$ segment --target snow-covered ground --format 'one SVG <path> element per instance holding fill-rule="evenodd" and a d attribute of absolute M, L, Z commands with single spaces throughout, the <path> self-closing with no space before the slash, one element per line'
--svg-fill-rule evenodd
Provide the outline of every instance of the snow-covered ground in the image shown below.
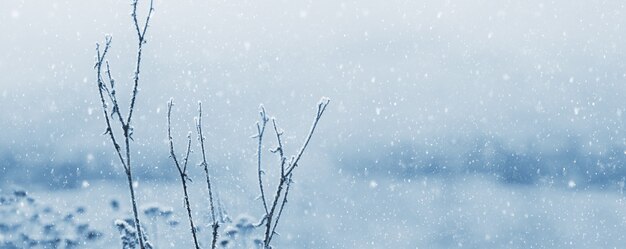
<path fill-rule="evenodd" d="M 281 248 L 620 248 L 626 239 L 626 198 L 622 192 L 623 185 L 607 190 L 590 189 L 580 190 L 573 185 L 561 187 L 510 185 L 500 183 L 487 176 L 470 176 L 450 178 L 424 177 L 403 180 L 387 179 L 363 179 L 344 174 L 333 177 L 320 177 L 313 180 L 303 179 L 296 184 L 282 223 L 278 229 L 280 234 L 275 244 Z M 53 206 L 69 209 L 83 205 L 87 211 L 83 219 L 104 233 L 103 240 L 95 244 L 103 248 L 110 248 L 120 244 L 113 220 L 131 215 L 121 211 L 114 211 L 110 206 L 111 199 L 120 201 L 122 210 L 128 210 L 128 200 L 123 184 L 103 183 L 90 183 L 88 187 L 63 191 L 35 191 L 30 195 Z M 157 203 L 161 206 L 174 208 L 174 217 L 181 223 L 174 227 L 167 226 L 164 220 L 158 221 L 158 248 L 182 248 L 191 246 L 192 241 L 183 211 L 180 185 L 173 183 L 146 183 L 139 185 L 140 203 L 146 205 Z M 220 186 L 221 198 L 230 216 L 235 219 L 241 214 L 259 218 L 260 204 L 254 197 L 253 186 L 240 187 L 233 183 Z M 201 184 L 194 184 L 191 193 L 194 212 L 203 225 L 209 224 L 205 196 Z M 210 238 L 206 231 L 200 230 L 202 241 L 206 245 Z M 153 232 L 153 223 L 146 221 L 149 234 Z"/>

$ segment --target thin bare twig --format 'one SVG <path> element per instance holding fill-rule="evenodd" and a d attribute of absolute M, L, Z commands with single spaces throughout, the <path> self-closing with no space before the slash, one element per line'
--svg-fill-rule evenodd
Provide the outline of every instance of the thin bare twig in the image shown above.
<path fill-rule="evenodd" d="M 269 214 L 267 202 L 265 195 L 262 177 L 263 173 L 262 166 L 262 142 L 267 122 L 270 120 L 267 117 L 265 109 L 261 104 L 259 113 L 261 117 L 261 121 L 256 123 L 257 133 L 253 138 L 258 138 L 257 157 L 257 164 L 258 180 L 260 192 L 260 197 L 262 201 L 265 212 L 265 217 Z"/>
<path fill-rule="evenodd" d="M 182 167 L 177 158 L 174 150 L 173 139 L 171 132 L 171 113 L 173 104 L 173 100 L 171 98 L 168 104 L 167 120 L 168 132 L 168 136 L 170 151 L 170 157 L 172 158 L 180 176 L 183 188 L 184 196 L 184 201 L 187 212 L 195 247 L 196 249 L 200 249 L 197 238 L 195 226 L 193 221 L 192 214 L 189 201 L 189 197 L 187 189 L 187 181 L 189 178 L 187 174 L 187 165 L 189 156 L 191 149 L 191 136 L 189 133 L 187 137 L 188 141 L 187 148 Z"/>
<path fill-rule="evenodd" d="M 278 185 L 284 184 L 286 181 L 286 186 L 285 193 L 277 215 L 275 220 L 273 226 L 272 226 L 269 221 L 266 225 L 266 229 L 271 228 L 271 232 L 269 233 L 269 237 L 268 241 L 271 241 L 272 237 L 276 232 L 275 231 L 281 215 L 286 204 L 289 191 L 291 184 L 291 175 L 286 176 L 285 171 L 285 167 L 286 157 L 284 156 L 284 152 L 282 140 L 281 136 L 283 135 L 283 131 L 279 131 L 276 120 L 273 117 L 272 121 L 278 145 L 272 152 L 278 153 L 280 158 L 281 180 Z M 275 202 L 279 199 L 275 198 Z M 276 196 L 278 198 L 280 194 Z"/>
<path fill-rule="evenodd" d="M 140 72 L 140 68 L 142 56 L 142 52 L 143 44 L 146 42 L 145 37 L 146 32 L 149 25 L 150 18 L 154 10 L 153 5 L 153 0 L 150 0 L 150 4 L 147 16 L 146 17 L 145 23 L 142 31 L 140 31 L 139 24 L 137 17 L 137 10 L 138 0 L 133 0 L 132 6 L 133 6 L 132 16 L 137 31 L 138 45 L 136 60 L 136 66 L 134 74 L 134 81 L 133 92 L 132 97 L 130 101 L 130 107 L 126 123 L 127 126 L 130 126 L 131 121 L 138 91 L 138 85 Z"/>
<path fill-rule="evenodd" d="M 96 43 L 97 57 L 96 67 L 98 87 L 104 115 L 107 127 L 105 133 L 108 134 L 114 146 L 117 155 L 123 167 L 127 177 L 132 206 L 137 237 L 138 242 L 141 249 L 146 248 L 142 234 L 141 225 L 137 209 L 137 202 L 135 196 L 133 182 L 130 146 L 130 140 L 132 140 L 133 130 L 131 123 L 137 95 L 139 82 L 139 75 L 141 64 L 142 47 L 145 42 L 145 36 L 153 10 L 153 0 L 150 0 L 150 6 L 142 33 L 137 33 L 137 37 L 139 42 L 137 50 L 137 60 L 134 77 L 134 84 L 128 114 L 125 121 L 122 116 L 116 95 L 115 86 L 115 82 L 111 74 L 109 62 L 105 59 L 112 40 L 110 36 L 105 36 L 105 46 L 102 52 L 100 50 L 100 45 Z M 123 151 L 114 133 L 109 115 L 112 117 L 116 115 L 122 129 L 124 138 L 124 149 Z M 138 0 L 134 0 L 133 3 L 131 16 L 136 27 L 138 27 L 137 14 L 137 10 Z M 106 73 L 110 86 L 107 86 L 104 82 L 102 68 L 103 62 L 106 63 Z M 111 113 L 109 114 L 107 102 L 105 98 L 105 91 L 112 105 Z"/>
<path fill-rule="evenodd" d="M 134 197 L 134 190 L 132 184 L 131 159 L 130 154 L 130 140 L 132 139 L 133 129 L 131 125 L 132 117 L 136 101 L 136 97 L 138 93 L 139 78 L 143 45 L 145 43 L 144 36 L 147 29 L 150 18 L 154 9 L 153 6 L 153 0 L 150 0 L 150 8 L 147 15 L 143 34 L 138 34 L 138 39 L 139 41 L 137 49 L 137 60 L 134 77 L 134 84 L 127 118 L 125 123 L 122 122 L 122 126 L 125 139 L 127 167 L 128 167 L 127 173 L 133 205 L 133 210 L 135 217 L 137 232 L 141 235 L 141 225 L 139 221 L 136 200 Z M 137 26 L 137 0 L 134 0 L 132 13 L 133 21 Z M 143 238 L 138 236 L 141 249 L 145 249 Z M 119 113 L 119 105 L 117 110 Z"/>
<path fill-rule="evenodd" d="M 285 193 L 283 196 L 282 202 L 277 215 L 276 214 L 276 219 L 273 226 L 272 231 L 271 230 L 269 241 L 272 239 L 274 234 L 278 234 L 275 231 L 285 206 L 286 206 L 287 200 L 287 199 L 292 181 L 292 175 L 289 175 L 286 181 L 286 188 Z"/>
<path fill-rule="evenodd" d="M 281 164 L 281 176 L 285 176 L 285 167 L 286 159 L 284 155 L 284 151 L 281 137 L 284 133 L 278 129 L 277 124 L 275 118 L 272 118 L 273 127 L 274 129 L 278 144 L 275 150 L 270 151 L 274 153 L 279 153 L 279 157 Z"/>
<path fill-rule="evenodd" d="M 105 46 L 102 52 L 101 52 L 99 43 L 96 44 L 96 50 L 97 56 L 96 61 L 95 68 L 97 72 L 97 80 L 100 98 L 102 106 L 103 114 L 104 115 L 107 127 L 104 135 L 109 134 L 111 140 L 114 146 L 116 152 L 126 172 L 128 168 L 122 155 L 121 148 L 115 137 L 111 124 L 109 117 L 108 110 L 108 105 L 104 96 L 103 90 L 107 89 L 102 76 L 102 64 L 104 61 L 110 47 L 112 41 L 112 37 L 107 35 L 105 38 Z"/>
<path fill-rule="evenodd" d="M 208 165 L 206 157 L 204 141 L 205 139 L 203 135 L 202 128 L 202 106 L 201 102 L 198 102 L 198 114 L 196 126 L 198 134 L 198 139 L 200 143 L 202 155 L 202 161 L 201 165 L 204 168 L 207 185 L 209 196 L 210 207 L 210 211 L 213 223 L 212 226 L 213 231 L 212 236 L 212 241 L 211 248 L 215 249 L 216 247 L 218 236 L 218 232 L 219 224 L 216 218 L 215 209 L 211 184 L 210 177 L 208 169 Z"/>
<path fill-rule="evenodd" d="M 107 60 L 107 72 L 112 89 L 109 90 L 104 82 L 102 74 L 102 63 L 105 62 L 106 55 L 110 47 L 112 40 L 111 36 L 105 36 L 105 47 L 101 54 L 100 49 L 100 45 L 96 43 L 97 57 L 97 61 L 95 66 L 97 73 L 97 78 L 99 93 L 103 109 L 103 113 L 107 127 L 105 134 L 108 133 L 118 156 L 126 174 L 130 193 L 133 213 L 134 217 L 135 227 L 138 232 L 137 234 L 141 234 L 141 226 L 138 214 L 136 200 L 134 190 L 130 156 L 130 149 L 129 142 L 130 136 L 127 129 L 128 125 L 124 123 L 121 118 L 120 121 L 123 131 L 125 145 L 126 158 L 124 158 L 123 153 L 114 133 L 108 111 L 108 106 L 103 91 L 106 91 L 108 96 L 110 97 L 113 105 L 112 110 L 112 116 L 116 111 L 119 116 L 119 105 L 113 96 L 115 91 L 113 81 L 110 75 L 110 68 Z M 141 249 L 145 249 L 144 240 L 141 236 L 136 236 Z"/>
<path fill-rule="evenodd" d="M 286 204 L 288 195 L 292 181 L 293 172 L 307 147 L 310 141 L 319 121 L 330 101 L 328 98 L 323 98 L 317 105 L 317 112 L 315 118 L 307 136 L 301 148 L 299 149 L 297 154 L 291 157 L 290 163 L 286 166 L 286 158 L 284 155 L 284 150 L 281 137 L 283 132 L 278 129 L 275 119 L 272 120 L 273 125 L 277 140 L 278 146 L 271 152 L 279 153 L 280 159 L 280 167 L 281 173 L 275 194 L 273 200 L 265 217 L 265 230 L 263 244 L 265 248 L 270 248 L 270 244 L 274 234 L 277 234 L 276 231 L 277 226 Z M 256 127 L 259 127 L 258 122 Z"/>
<path fill-rule="evenodd" d="M 122 125 L 123 127 L 126 126 L 124 120 L 120 111 L 116 96 L 115 85 L 115 81 L 111 75 L 111 71 L 110 66 L 108 61 L 106 61 L 106 74 L 108 78 L 110 85 L 110 90 L 104 84 L 103 86 L 109 97 L 113 105 L 113 107 L 111 115 L 117 114 L 118 120 Z"/>
<path fill-rule="evenodd" d="M 137 38 L 138 37 L 140 42 L 144 41 L 145 34 L 149 25 L 149 22 L 152 14 L 154 10 L 153 5 L 153 0 L 150 1 L 150 7 L 144 23 L 143 28 L 140 28 L 140 24 L 137 18 L 137 10 L 138 0 L 133 0 L 132 4 L 133 10 L 132 15 L 137 34 Z"/>
<path fill-rule="evenodd" d="M 267 249 L 275 232 L 277 221 L 280 217 L 278 215 L 276 221 L 273 220 L 277 206 L 279 201 L 286 181 L 291 178 L 285 174 L 285 162 L 284 151 L 281 137 L 283 133 L 279 131 L 276 121 L 273 117 L 272 119 L 273 127 L 276 135 L 278 146 L 271 152 L 279 153 L 281 165 L 280 166 L 280 176 L 279 181 L 276 192 L 267 217 L 265 225 L 265 229 L 264 244 Z M 282 207 L 284 207 L 283 203 L 279 212 L 280 215 L 282 212 Z M 286 198 L 286 194 L 284 198 Z"/>
<path fill-rule="evenodd" d="M 304 142 L 298 153 L 295 157 L 295 159 L 292 158 L 292 160 L 289 164 L 289 167 L 287 171 L 287 175 L 291 174 L 291 173 L 295 167 L 297 167 L 298 163 L 301 158 L 301 157 L 308 145 L 316 128 L 318 123 L 326 109 L 326 108 L 330 102 L 330 98 L 322 98 L 318 104 L 317 107 L 317 112 L 314 121 Z"/>

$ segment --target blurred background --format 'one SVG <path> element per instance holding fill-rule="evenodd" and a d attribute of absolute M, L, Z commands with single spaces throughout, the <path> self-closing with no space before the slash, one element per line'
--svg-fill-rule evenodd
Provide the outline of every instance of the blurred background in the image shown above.
<path fill-rule="evenodd" d="M 285 131 L 286 151 L 296 153 L 313 119 L 317 102 L 323 95 L 332 99 L 295 177 L 296 183 L 279 245 L 289 248 L 610 248 L 623 246 L 626 223 L 623 191 L 626 174 L 626 136 L 624 132 L 626 83 L 624 2 L 620 1 L 576 1 L 554 0 L 507 1 L 485 0 L 463 1 L 193 1 L 157 1 L 144 53 L 134 126 L 133 156 L 140 195 L 145 202 L 167 202 L 181 212 L 180 200 L 154 194 L 164 190 L 178 193 L 177 174 L 169 158 L 166 140 L 166 101 L 174 97 L 173 129 L 181 153 L 188 131 L 193 131 L 198 100 L 203 102 L 210 163 L 225 204 L 236 212 L 260 213 L 260 206 L 246 210 L 246 203 L 255 202 L 256 141 L 252 138 L 261 102 Z M 114 36 L 109 58 L 123 110 L 126 114 L 135 60 L 136 39 L 128 1 L 25 1 L 7 0 L 0 2 L 0 149 L 0 186 L 22 186 L 59 205 L 70 205 L 76 196 L 106 193 L 100 199 L 114 198 L 127 199 L 123 173 L 107 137 L 93 68 L 96 42 L 102 43 L 106 34 Z M 275 175 L 276 160 L 268 153 L 264 160 L 270 178 Z M 201 177 L 200 167 L 193 167 L 190 175 Z M 265 150 L 276 143 L 269 138 Z M 191 155 L 199 163 L 199 152 Z M 97 206 L 99 198 L 87 204 Z M 196 198 L 202 198 L 201 185 Z M 108 215 L 102 210 L 96 217 Z"/>

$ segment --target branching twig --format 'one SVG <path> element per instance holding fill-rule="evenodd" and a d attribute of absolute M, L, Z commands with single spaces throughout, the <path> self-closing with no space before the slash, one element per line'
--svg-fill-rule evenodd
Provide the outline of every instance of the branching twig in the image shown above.
<path fill-rule="evenodd" d="M 153 10 L 153 0 L 150 0 L 150 8 L 142 31 L 137 33 L 138 42 L 137 55 L 137 61 L 135 69 L 133 90 L 126 120 L 122 117 L 115 92 L 115 85 L 112 77 L 109 63 L 105 59 L 112 40 L 110 36 L 105 36 L 105 46 L 102 52 L 100 50 L 100 45 L 96 44 L 97 55 L 95 68 L 97 72 L 97 82 L 105 120 L 107 126 L 105 134 L 108 134 L 113 144 L 118 157 L 124 169 L 128 181 L 136 230 L 138 234 L 142 234 L 141 225 L 138 214 L 136 200 L 134 191 L 131 162 L 130 143 L 132 139 L 133 129 L 131 123 L 138 90 L 141 62 L 142 48 L 145 41 L 145 36 Z M 117 115 L 123 133 L 125 146 L 123 151 L 117 140 L 112 127 L 109 116 Z M 134 23 L 138 31 L 137 10 L 138 0 L 134 0 L 132 4 L 132 11 L 131 15 Z M 106 73 L 110 86 L 107 86 L 104 82 L 102 68 L 103 62 L 106 62 Z M 136 236 L 141 249 L 145 249 L 146 247 L 142 236 Z M 110 115 L 108 107 L 104 92 L 105 92 L 111 102 L 112 106 Z"/>
<path fill-rule="evenodd" d="M 212 236 L 212 241 L 211 248 L 215 249 L 217 244 L 219 223 L 216 218 L 215 209 L 212 190 L 209 172 L 208 169 L 208 164 L 206 158 L 204 142 L 205 139 L 203 135 L 202 128 L 202 106 L 201 102 L 198 102 L 198 114 L 196 126 L 198 134 L 198 139 L 200 143 L 202 155 L 202 161 L 201 166 L 203 166 L 205 173 L 208 190 L 209 196 L 210 207 L 210 211 L 213 223 L 212 226 L 213 231 Z"/>
<path fill-rule="evenodd" d="M 100 45 L 96 42 L 96 50 L 97 56 L 96 61 L 95 68 L 97 72 L 97 80 L 100 98 L 102 105 L 103 115 L 104 115 L 107 127 L 104 135 L 109 134 L 111 140 L 113 144 L 117 154 L 125 170 L 128 171 L 128 168 L 122 154 L 120 146 L 115 137 L 111 124 L 109 117 L 108 110 L 108 106 L 104 96 L 103 90 L 106 90 L 108 92 L 102 76 L 102 64 L 110 47 L 112 41 L 112 37 L 107 35 L 105 38 L 105 46 L 102 52 L 100 50 Z"/>
<path fill-rule="evenodd" d="M 276 135 L 278 146 L 271 152 L 279 153 L 280 159 L 280 167 L 281 173 L 275 194 L 271 206 L 267 207 L 265 219 L 265 230 L 263 242 L 264 248 L 270 248 L 270 244 L 274 234 L 276 234 L 276 228 L 288 199 L 287 199 L 292 180 L 293 171 L 296 167 L 310 141 L 319 121 L 330 101 L 328 98 L 323 98 L 317 105 L 317 112 L 315 118 L 307 136 L 302 146 L 298 151 L 296 155 L 292 156 L 288 165 L 286 165 L 286 158 L 284 155 L 284 150 L 281 137 L 283 133 L 278 128 L 275 120 L 272 118 L 273 127 Z M 257 128 L 259 131 L 259 135 L 262 135 L 261 130 L 257 122 Z M 262 183 L 261 179 L 261 175 L 259 175 L 259 182 Z M 263 109 L 262 116 L 263 118 L 265 113 Z M 259 138 L 259 144 L 261 144 L 261 140 Z"/>
<path fill-rule="evenodd" d="M 133 7 L 133 11 L 131 15 L 132 15 L 137 34 L 137 38 L 138 37 L 140 42 L 144 41 L 145 34 L 147 30 L 151 16 L 152 12 L 154 11 L 153 4 L 153 0 L 150 1 L 150 6 L 146 19 L 142 28 L 139 27 L 141 26 L 137 18 L 137 10 L 138 0 L 133 0 L 132 5 Z"/>
<path fill-rule="evenodd" d="M 187 165 L 189 156 L 191 149 L 191 136 L 192 135 L 188 134 L 188 141 L 187 148 L 182 167 L 177 158 L 174 150 L 173 139 L 171 133 L 171 112 L 173 104 L 173 100 L 171 98 L 168 104 L 167 122 L 168 130 L 168 136 L 170 151 L 170 157 L 172 158 L 180 176 L 183 188 L 184 196 L 184 202 L 186 207 L 191 229 L 192 234 L 194 241 L 195 248 L 198 249 L 200 248 L 197 238 L 196 231 L 192 216 L 187 188 L 187 181 L 189 178 L 187 174 Z"/>
<path fill-rule="evenodd" d="M 133 114 L 134 107 L 138 90 L 138 85 L 140 72 L 140 68 L 142 56 L 142 51 L 143 45 L 146 41 L 145 36 L 149 23 L 151 16 L 154 10 L 153 5 L 153 0 L 150 0 L 150 4 L 148 12 L 143 29 L 140 32 L 139 23 L 137 17 L 137 10 L 138 0 L 133 0 L 132 4 L 133 8 L 132 14 L 134 24 L 137 30 L 138 46 L 136 60 L 136 66 L 134 74 L 134 82 L 133 93 L 130 102 L 130 108 L 126 123 L 128 127 L 130 125 Z"/>

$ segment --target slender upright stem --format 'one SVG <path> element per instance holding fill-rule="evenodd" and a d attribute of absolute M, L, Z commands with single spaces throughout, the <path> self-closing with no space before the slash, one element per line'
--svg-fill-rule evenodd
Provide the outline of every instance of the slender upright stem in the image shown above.
<path fill-rule="evenodd" d="M 272 228 L 273 223 L 272 223 L 277 205 L 280 197 L 282 193 L 285 181 L 286 181 L 286 177 L 281 176 L 280 181 L 277 187 L 276 193 L 274 197 L 274 201 L 272 203 L 270 211 L 268 216 L 267 216 L 265 225 L 264 244 L 265 248 L 269 248 L 269 247 L 271 240 L 273 234 L 271 232 L 275 231 Z"/>
<path fill-rule="evenodd" d="M 192 216 L 187 189 L 186 180 L 182 180 L 182 182 L 184 193 L 184 198 L 190 224 L 195 246 L 196 249 L 199 249 L 199 243 L 196 235 L 196 231 Z M 181 176 L 182 179 L 185 176 Z"/>
<path fill-rule="evenodd" d="M 258 138 L 257 157 L 257 166 L 258 180 L 260 192 L 260 197 L 262 201 L 265 212 L 265 218 L 269 214 L 267 202 L 264 191 L 264 187 L 262 177 L 263 173 L 262 166 L 262 142 L 266 125 L 269 119 L 267 117 L 265 109 L 262 105 L 260 106 L 261 112 L 260 110 L 261 122 L 256 122 L 257 133 L 254 137 Z"/>
<path fill-rule="evenodd" d="M 138 215 L 137 205 L 134 188 L 133 183 L 132 173 L 129 168 L 126 172 L 129 188 L 131 196 L 132 205 L 133 213 L 134 217 L 135 227 L 137 230 L 138 238 L 140 243 L 140 247 L 145 247 L 144 243 L 141 228 L 140 221 Z"/>
<path fill-rule="evenodd" d="M 291 179 L 292 175 L 289 175 L 286 180 L 286 186 L 285 193 L 282 200 L 281 205 L 276 216 L 276 219 L 272 228 L 272 230 L 270 234 L 269 235 L 269 242 L 272 239 L 274 234 L 276 234 L 275 230 L 276 230 L 279 221 L 285 206 L 286 206 L 288 196 L 292 180 Z"/>
<path fill-rule="evenodd" d="M 273 118 L 272 120 L 273 126 L 276 136 L 278 145 L 276 149 L 271 152 L 278 153 L 281 164 L 280 166 L 281 172 L 281 177 L 286 175 L 285 174 L 285 167 L 286 159 L 284 155 L 284 151 L 283 147 L 282 138 L 283 132 L 279 131 L 276 120 Z"/>
<path fill-rule="evenodd" d="M 114 133 L 109 116 L 107 102 L 104 96 L 104 91 L 109 96 L 113 106 L 112 109 L 112 114 L 116 113 L 121 117 L 119 106 L 114 96 L 115 92 L 113 81 L 110 75 L 110 69 L 107 61 L 107 73 L 109 76 L 109 80 L 111 83 L 111 89 L 108 89 L 104 83 L 102 72 L 102 66 L 109 48 L 112 40 L 110 36 L 105 37 L 105 48 L 101 54 L 99 45 L 97 43 L 97 60 L 96 64 L 97 78 L 100 98 L 102 103 L 103 113 L 107 127 L 105 133 L 106 135 L 108 133 L 113 144 L 117 155 L 124 169 L 125 174 L 126 174 L 129 187 L 129 191 L 131 196 L 131 201 L 135 226 L 138 235 L 137 238 L 141 249 L 145 249 L 144 241 L 141 235 L 141 226 L 138 214 L 137 205 L 133 183 L 132 171 L 130 155 L 130 135 L 127 122 L 126 124 L 122 119 L 119 120 L 122 127 L 124 139 L 126 157 L 123 156 L 122 150 L 114 134 Z"/>
<path fill-rule="evenodd" d="M 191 148 L 191 136 L 192 135 L 188 134 L 188 141 L 187 148 L 182 167 L 177 158 L 174 150 L 173 139 L 171 132 L 171 113 L 173 104 L 173 100 L 168 101 L 167 124 L 167 128 L 170 151 L 170 156 L 173 160 L 176 167 L 179 173 L 181 180 L 183 189 L 185 206 L 187 210 L 188 218 L 190 223 L 191 231 L 194 241 L 195 249 L 200 249 L 193 220 L 189 201 L 189 197 L 187 189 L 187 169 L 188 159 L 190 154 Z"/>
<path fill-rule="evenodd" d="M 132 5 L 132 14 L 133 22 L 137 30 L 138 45 L 134 78 L 134 84 L 129 107 L 128 114 L 125 121 L 122 117 L 115 93 L 115 87 L 108 61 L 104 61 L 111 42 L 111 37 L 107 36 L 105 40 L 105 48 L 101 54 L 99 44 L 97 44 L 97 60 L 96 64 L 98 88 L 107 127 L 105 134 L 108 133 L 113 144 L 118 157 L 123 166 L 128 182 L 137 237 L 141 249 L 146 249 L 145 245 L 137 208 L 137 203 L 133 183 L 130 144 L 133 135 L 132 118 L 138 92 L 139 78 L 143 45 L 145 42 L 145 35 L 148 28 L 151 15 L 154 10 L 153 5 L 153 0 L 150 0 L 150 7 L 142 29 L 140 31 L 137 15 L 137 10 L 138 0 L 133 0 Z M 111 110 L 111 115 L 117 114 L 118 120 L 122 129 L 124 138 L 124 152 L 116 139 L 109 117 L 107 101 L 104 96 L 104 92 L 106 92 L 113 106 Z M 110 90 L 104 82 L 102 68 L 103 62 L 106 62 L 106 71 L 110 84 Z"/>
<path fill-rule="evenodd" d="M 214 249 L 216 248 L 218 235 L 219 224 L 216 218 L 215 209 L 212 190 L 210 176 L 208 169 L 208 165 L 206 157 L 204 141 L 205 139 L 203 135 L 202 128 L 202 106 L 201 102 L 198 102 L 198 116 L 196 125 L 198 133 L 198 139 L 200 143 L 202 155 L 202 160 L 203 160 L 201 164 L 204 168 L 207 185 L 209 195 L 210 209 L 211 217 L 213 222 L 212 227 L 213 230 L 211 248 Z"/>

